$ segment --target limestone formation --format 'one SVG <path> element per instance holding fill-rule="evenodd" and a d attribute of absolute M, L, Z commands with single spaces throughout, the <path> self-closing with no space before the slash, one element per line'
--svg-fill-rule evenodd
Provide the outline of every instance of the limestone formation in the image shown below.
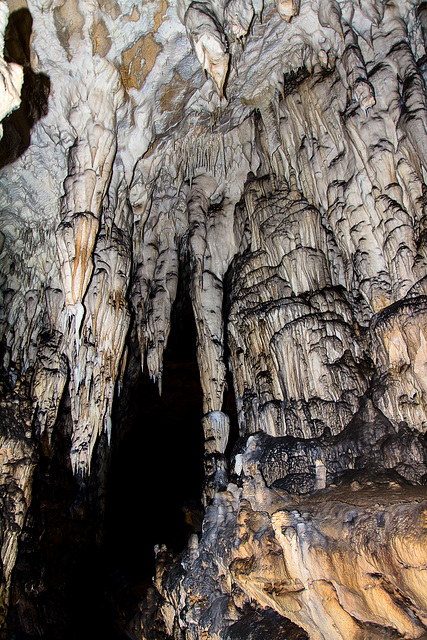
<path fill-rule="evenodd" d="M 20 103 L 20 96 L 23 79 L 23 71 L 22 67 L 14 63 L 8 63 L 3 59 L 4 41 L 4 34 L 8 20 L 9 10 L 7 3 L 2 1 L 0 5 L 0 73 L 2 81 L 2 89 L 0 95 L 0 120 L 3 120 L 10 112 L 18 107 Z M 0 138 L 3 131 L 0 124 Z"/>
<path fill-rule="evenodd" d="M 83 494 L 96 461 L 105 474 L 109 456 L 103 452 L 115 431 L 114 407 L 129 373 L 127 358 L 137 356 L 162 393 L 164 360 L 180 283 L 186 281 L 195 319 L 197 360 L 203 399 L 205 521 L 200 538 L 194 533 L 180 557 L 158 547 L 156 577 L 143 609 L 128 629 L 134 638 L 223 639 L 274 637 L 355 640 L 365 638 L 421 638 L 427 635 L 425 504 L 427 408 L 427 199 L 427 15 L 425 3 L 414 0 L 169 0 L 154 0 L 138 5 L 129 0 L 27 0 L 33 26 L 27 52 L 33 71 L 50 79 L 48 107 L 31 131 L 31 143 L 24 153 L 13 152 L 1 172 L 0 211 L 2 429 L 0 451 L 0 541 L 2 570 L 0 613 L 4 625 L 15 559 L 31 496 L 32 476 L 39 455 L 58 456 L 55 435 L 70 408 L 68 460 Z M 0 2 L 0 72 L 5 90 L 0 96 L 0 119 L 18 105 L 23 71 L 14 61 L 5 4 Z M 240 439 L 235 442 L 224 402 L 227 380 L 232 380 Z M 10 0 L 10 12 L 28 10 L 20 0 Z M 20 149 L 19 126 L 8 142 Z"/>
<path fill-rule="evenodd" d="M 231 484 L 217 496 L 206 512 L 203 535 L 200 541 L 192 540 L 184 554 L 173 562 L 165 549 L 157 557 L 157 571 L 154 583 L 160 596 L 158 606 L 167 634 L 177 638 L 184 629 L 188 637 L 235 637 L 232 630 L 248 618 L 250 611 L 277 612 L 279 616 L 271 630 L 271 635 L 279 637 L 286 618 L 300 628 L 299 638 L 411 638 L 425 638 L 425 491 L 386 476 L 367 482 L 367 477 L 356 476 L 334 488 L 319 490 L 301 498 L 279 489 L 268 489 L 255 465 L 241 472 L 241 487 Z M 133 637 L 150 637 L 150 624 L 137 616 L 131 626 Z M 296 632 L 290 626 L 289 634 Z"/>

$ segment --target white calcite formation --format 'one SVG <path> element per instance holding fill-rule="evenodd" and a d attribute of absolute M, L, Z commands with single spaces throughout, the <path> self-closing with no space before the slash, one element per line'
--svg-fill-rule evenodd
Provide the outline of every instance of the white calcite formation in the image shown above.
<path fill-rule="evenodd" d="M 177 638 L 238 638 L 237 626 L 248 606 L 255 616 L 265 606 L 317 639 L 417 638 L 427 634 L 425 512 L 420 486 L 426 473 L 427 389 L 427 200 L 426 5 L 415 0 L 252 0 L 153 0 L 140 5 L 128 0 L 27 0 L 32 19 L 31 60 L 33 71 L 50 78 L 48 113 L 33 127 L 29 149 L 1 172 L 0 228 L 2 375 L 4 416 L 0 443 L 2 606 L 6 606 L 17 544 L 28 506 L 37 444 L 52 439 L 62 399 L 69 396 L 72 416 L 71 465 L 82 484 L 90 473 L 92 456 L 101 433 L 111 437 L 113 400 L 126 374 L 127 340 L 131 326 L 138 336 L 142 362 L 161 391 L 163 363 L 182 263 L 188 260 L 203 400 L 206 475 L 204 502 L 212 502 L 201 542 L 192 539 L 179 571 L 159 570 L 156 586 L 167 635 Z M 233 378 L 240 434 L 247 444 L 232 461 L 233 481 L 230 485 L 225 456 L 230 423 L 222 405 L 228 368 Z M 18 104 L 23 70 L 0 59 L 4 91 L 0 96 L 0 118 Z M 388 480 L 368 490 L 369 472 L 386 473 Z M 5 29 L 7 11 L 0 4 L 0 33 Z M 195 601 L 187 602 L 190 585 Z M 317 504 L 312 492 L 323 492 Z M 10 10 L 24 6 L 13 0 Z M 204 583 L 205 566 L 212 568 Z"/>
<path fill-rule="evenodd" d="M 0 3 L 0 76 L 2 85 L 0 92 L 0 121 L 4 119 L 7 115 L 19 106 L 21 89 L 23 81 L 23 69 L 20 65 L 13 63 L 8 63 L 3 59 L 4 41 L 4 37 L 6 26 L 8 21 L 9 9 L 7 3 L 2 0 Z M 3 128 L 0 124 L 0 138 L 2 135 Z"/>

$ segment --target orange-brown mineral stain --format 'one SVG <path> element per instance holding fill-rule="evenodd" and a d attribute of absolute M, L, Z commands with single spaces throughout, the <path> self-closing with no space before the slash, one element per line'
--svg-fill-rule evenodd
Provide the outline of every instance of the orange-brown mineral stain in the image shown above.
<path fill-rule="evenodd" d="M 119 5 L 116 0 L 99 0 L 99 4 L 100 8 L 106 12 L 115 21 L 121 14 L 121 9 Z"/>
<path fill-rule="evenodd" d="M 158 4 L 159 6 L 154 16 L 154 20 L 153 33 L 156 33 L 160 27 L 163 22 L 165 18 L 168 7 L 168 3 L 167 0 L 159 0 Z"/>
<path fill-rule="evenodd" d="M 131 14 L 124 15 L 123 18 L 123 22 L 127 23 L 130 22 L 138 22 L 141 16 L 140 12 L 137 6 L 133 5 Z"/>
<path fill-rule="evenodd" d="M 188 82 L 183 80 L 179 73 L 175 72 L 171 81 L 162 87 L 159 98 L 159 104 L 161 113 L 167 112 L 177 112 L 181 118 L 179 106 L 182 102 L 184 94 L 187 92 L 189 86 Z"/>
<path fill-rule="evenodd" d="M 69 60 L 72 56 L 71 43 L 73 36 L 78 38 L 79 40 L 83 39 L 83 28 L 85 21 L 83 14 L 80 12 L 77 0 L 66 0 L 63 4 L 54 8 L 53 13 L 55 27 L 58 39 L 61 45 L 66 52 Z"/>
<path fill-rule="evenodd" d="M 94 22 L 91 28 L 90 35 L 92 42 L 92 49 L 93 55 L 98 55 L 103 57 L 107 54 L 111 47 L 111 37 L 107 27 L 103 19 L 101 18 Z"/>
<path fill-rule="evenodd" d="M 123 83 L 127 90 L 134 88 L 138 90 L 142 87 L 145 79 L 152 69 L 155 63 L 157 56 L 162 49 L 162 45 L 155 41 L 152 33 L 143 36 L 131 47 L 123 52 L 122 57 L 122 62 L 120 70 Z"/>
<path fill-rule="evenodd" d="M 10 14 L 11 13 L 18 10 L 22 8 L 27 8 L 28 6 L 27 0 L 7 0 L 7 4 L 9 9 Z"/>
<path fill-rule="evenodd" d="M 164 22 L 168 7 L 168 0 L 158 0 L 156 3 L 158 7 L 154 15 L 154 20 L 152 32 L 143 36 L 131 47 L 122 53 L 121 73 L 123 84 L 127 90 L 133 88 L 140 89 L 155 63 L 157 56 L 162 49 L 162 45 L 157 42 L 154 37 L 163 22 Z M 140 15 L 138 9 L 134 6 L 131 16 L 128 16 L 126 21 L 139 19 Z"/>

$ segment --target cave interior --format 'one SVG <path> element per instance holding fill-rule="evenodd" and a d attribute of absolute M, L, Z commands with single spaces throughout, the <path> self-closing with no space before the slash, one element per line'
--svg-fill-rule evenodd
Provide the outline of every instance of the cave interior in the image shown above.
<path fill-rule="evenodd" d="M 413 640 L 427 638 L 427 3 L 416 0 L 87 0 L 0 0 L 0 637 L 9 640 L 131 639 L 136 640 Z"/>

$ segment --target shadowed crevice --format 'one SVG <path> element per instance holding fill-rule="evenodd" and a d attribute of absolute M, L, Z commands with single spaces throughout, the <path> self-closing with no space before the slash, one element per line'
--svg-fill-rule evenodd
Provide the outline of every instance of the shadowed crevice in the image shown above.
<path fill-rule="evenodd" d="M 30 41 L 33 21 L 29 10 L 24 7 L 10 14 L 5 33 L 5 42 L 4 57 L 7 63 L 16 62 L 24 68 L 24 80 L 21 92 L 21 105 L 3 120 L 3 137 L 0 141 L 0 168 L 12 163 L 24 153 L 31 143 L 31 131 L 36 122 L 48 113 L 48 99 L 50 92 L 50 79 L 44 74 L 35 72 L 31 69 L 30 56 Z"/>

